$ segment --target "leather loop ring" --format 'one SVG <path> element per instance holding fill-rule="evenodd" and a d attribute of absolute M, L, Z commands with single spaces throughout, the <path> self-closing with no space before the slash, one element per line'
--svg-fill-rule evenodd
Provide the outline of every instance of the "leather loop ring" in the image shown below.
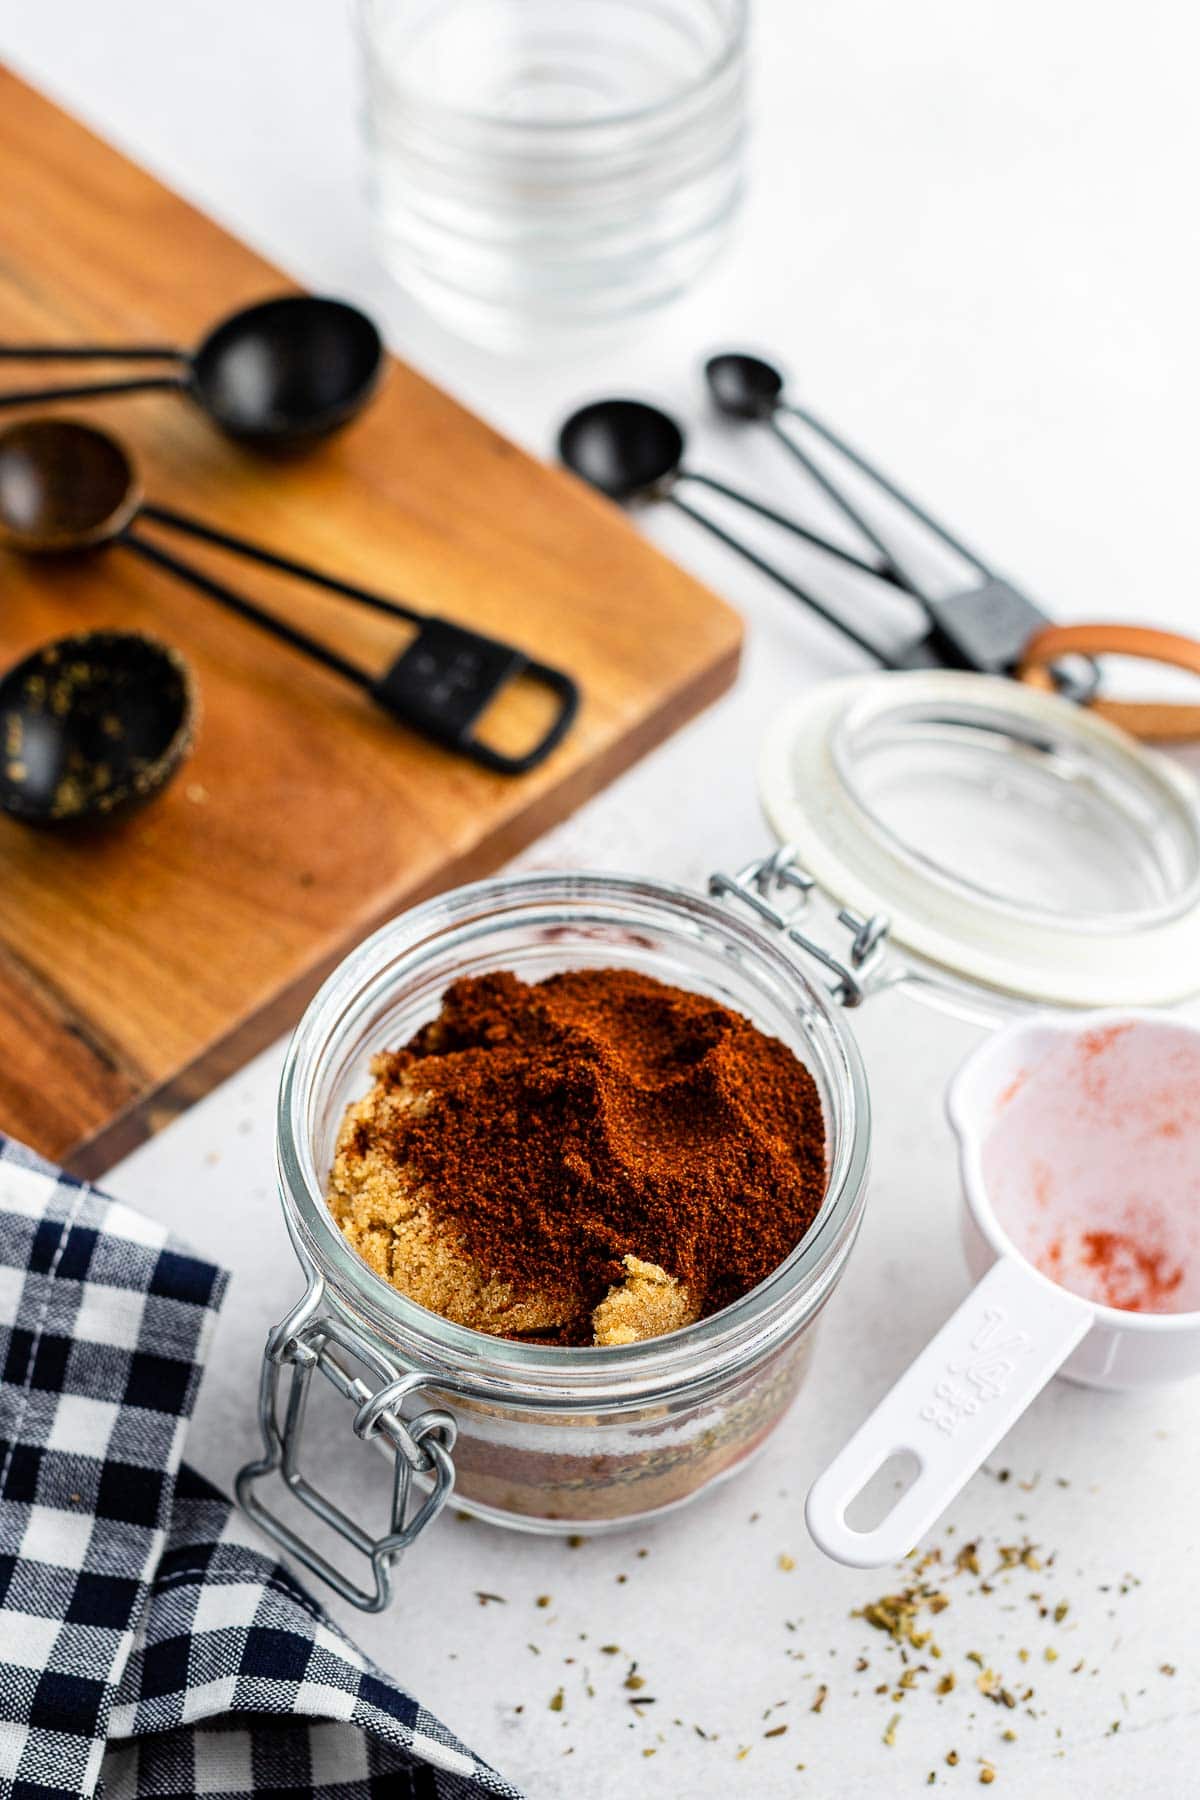
<path fill-rule="evenodd" d="M 1055 686 L 1049 665 L 1066 655 L 1092 656 L 1119 655 L 1170 665 L 1200 676 L 1200 642 L 1185 635 L 1138 625 L 1093 623 L 1044 627 L 1029 641 L 1017 671 L 1018 680 L 1046 691 Z M 1097 698 L 1090 702 L 1091 710 L 1141 740 L 1154 741 L 1200 740 L 1200 704 Z"/>

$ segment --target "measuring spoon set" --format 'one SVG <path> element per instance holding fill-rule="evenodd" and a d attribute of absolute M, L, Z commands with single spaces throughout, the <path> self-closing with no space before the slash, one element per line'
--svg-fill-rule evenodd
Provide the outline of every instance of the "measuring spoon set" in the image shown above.
<path fill-rule="evenodd" d="M 410 729 L 500 775 L 519 775 L 539 765 L 565 736 L 578 710 L 579 692 L 571 676 L 509 645 L 148 500 L 131 457 L 113 434 L 71 419 L 35 416 L 0 428 L 0 546 L 37 556 L 121 548 L 146 560 L 362 690 L 377 706 Z M 108 822 L 159 793 L 187 753 L 194 726 L 194 686 L 176 653 L 136 633 L 82 633 L 36 652 L 0 679 L 0 721 L 6 753 L 0 761 L 0 808 L 28 824 L 49 825 Z M 243 309 L 216 326 L 192 353 L 169 346 L 0 346 L 0 362 L 119 360 L 164 366 L 127 378 L 0 391 L 0 409 L 49 401 L 162 390 L 177 392 L 202 409 L 219 430 L 259 450 L 308 445 L 349 423 L 371 399 L 383 370 L 383 346 L 373 322 L 344 302 L 296 294 Z M 195 540 L 415 627 L 402 652 L 382 671 L 365 668 L 168 549 L 142 525 Z M 480 737 L 476 726 L 502 690 L 519 679 L 544 689 L 554 701 L 550 723 L 536 743 L 514 755 Z"/>
<path fill-rule="evenodd" d="M 1040 607 L 910 494 L 805 405 L 790 396 L 781 370 L 760 356 L 731 351 L 711 356 L 703 369 L 709 400 L 724 420 L 768 433 L 802 471 L 808 487 L 834 508 L 862 545 L 858 554 L 793 516 L 689 462 L 683 429 L 667 412 L 639 398 L 615 397 L 593 401 L 569 415 L 559 431 L 558 448 L 562 463 L 611 500 L 666 502 L 726 545 L 887 670 L 959 668 L 1060 688 L 1142 738 L 1200 738 L 1200 705 L 1100 698 L 1096 657 L 1109 653 L 1169 664 L 1200 674 L 1200 644 L 1190 638 L 1135 623 L 1056 626 Z M 820 553 L 825 565 L 858 573 L 878 595 L 907 597 L 918 611 L 919 625 L 897 650 L 818 591 L 814 579 L 800 580 L 688 496 L 694 487 L 706 491 L 789 533 Z M 910 545 L 915 540 L 950 556 L 959 574 L 940 592 L 920 571 Z M 904 544 L 886 532 L 878 513 L 878 502 L 907 522 Z M 871 506 L 858 497 L 860 489 L 872 494 Z"/>

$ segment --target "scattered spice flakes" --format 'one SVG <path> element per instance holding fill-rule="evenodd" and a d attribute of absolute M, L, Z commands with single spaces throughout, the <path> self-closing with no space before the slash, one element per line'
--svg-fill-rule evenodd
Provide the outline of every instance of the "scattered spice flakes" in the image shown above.
<path fill-rule="evenodd" d="M 821 1683 L 817 1689 L 810 1710 L 815 1713 L 821 1713 L 828 1695 L 828 1684 Z"/>
<path fill-rule="evenodd" d="M 627 1675 L 623 1684 L 625 1688 L 634 1691 L 639 1691 L 645 1687 L 646 1681 L 644 1677 L 632 1670 Z"/>
<path fill-rule="evenodd" d="M 1172 1677 L 1176 1674 L 1176 1666 L 1170 1663 L 1165 1662 L 1159 1666 L 1159 1672 L 1165 1676 Z"/>
<path fill-rule="evenodd" d="M 607 1644 L 600 1646 L 601 1653 L 607 1655 L 616 1655 L 620 1653 L 620 1646 L 616 1644 Z"/>
<path fill-rule="evenodd" d="M 573 1550 L 582 1547 L 587 1541 L 583 1535 L 574 1533 L 566 1537 L 566 1543 L 568 1548 Z"/>
<path fill-rule="evenodd" d="M 893 1643 L 903 1668 L 889 1680 L 853 1692 L 889 1695 L 898 1703 L 920 1687 L 919 1674 L 929 1673 L 930 1663 L 916 1661 L 911 1652 L 924 1649 L 930 1659 L 940 1659 L 943 1653 L 922 1615 L 942 1613 L 950 1604 L 950 1593 L 916 1578 L 942 1560 L 956 1572 L 980 1577 L 972 1592 L 980 1597 L 1002 1592 L 1014 1571 L 1053 1569 L 1057 1558 L 1028 1539 L 986 1548 L 978 1536 L 951 1554 L 951 1545 L 910 1554 L 901 1565 L 912 1584 L 858 1608 L 850 1616 L 864 1619 Z M 950 1654 L 964 1656 L 979 1671 L 973 1686 L 987 1699 L 1013 1713 L 1020 1706 L 1035 1720 L 1045 1715 L 1032 1708 L 1034 1688 L 1009 1689 L 979 1649 L 963 1652 L 955 1647 Z M 1072 1615 L 1071 1602 L 1036 1592 L 1029 1595 L 1041 1619 L 1061 1626 Z M 964 1686 L 952 1670 L 934 1677 L 931 1688 L 940 1699 Z M 997 1555 L 995 1574 L 1009 1578 L 998 1584 L 982 1577 L 982 1559 Z M 979 1757 L 980 1782 L 990 1786 L 998 1776 L 995 1763 Z M 1009 1726 L 995 1734 L 1000 1743 L 1016 1743 L 1019 1734 Z M 822 1683 L 811 1708 L 820 1712 L 829 1691 Z M 861 1653 L 853 1665 L 857 1674 L 865 1672 L 871 1663 Z M 1060 1653 L 1051 1644 L 1042 1651 L 1047 1662 L 1057 1662 Z M 885 1742 L 889 1742 L 901 1714 L 895 1714 L 886 1729 Z M 1120 1591 L 1131 1591 L 1138 1578 L 1126 1574 Z M 1015 1652 L 1025 1665 L 1035 1653 L 1024 1647 Z M 959 1762 L 958 1752 L 950 1751 L 945 1760 L 951 1768 Z M 1175 1674 L 1174 1664 L 1159 1664 L 1163 1676 Z M 1016 1604 L 1003 1604 L 1003 1611 L 1016 1612 Z M 1074 1668 L 1081 1671 L 1085 1665 L 1082 1657 Z M 1015 1483 L 1027 1491 L 1032 1484 Z"/>
<path fill-rule="evenodd" d="M 1043 1564 L 1037 1553 L 1038 1547 L 1027 1540 L 1018 1545 L 1003 1545 L 999 1547 L 1000 1562 L 999 1568 L 1003 1570 L 1023 1566 L 1035 1572 L 1041 1571 Z"/>
<path fill-rule="evenodd" d="M 486 1606 L 490 1604 L 507 1604 L 507 1599 L 499 1594 L 480 1590 L 475 1591 L 477 1600 L 480 1606 Z"/>
<path fill-rule="evenodd" d="M 787 1733 L 788 1729 L 788 1725 L 784 1723 L 768 1730 L 763 1733 L 764 1739 L 778 1738 Z"/>
<path fill-rule="evenodd" d="M 998 1674 L 990 1668 L 985 1668 L 976 1680 L 976 1687 L 981 1694 L 995 1704 L 1001 1704 L 1010 1709 L 1015 1708 L 1017 1701 L 1011 1691 L 1004 1687 Z"/>
<path fill-rule="evenodd" d="M 930 1632 L 918 1630 L 917 1621 L 922 1608 L 940 1613 L 949 1603 L 948 1598 L 938 1589 L 923 1582 L 896 1593 L 887 1594 L 852 1613 L 852 1617 L 860 1617 L 875 1628 L 883 1631 L 899 1644 L 907 1644 L 916 1649 L 922 1649 L 929 1643 Z"/>
<path fill-rule="evenodd" d="M 746 1746 L 739 1748 L 735 1759 L 740 1762 L 746 1759 L 750 1753 L 752 1746 Z"/>
<path fill-rule="evenodd" d="M 882 1741 L 887 1747 L 894 1747 L 897 1729 L 902 1716 L 896 1712 L 891 1718 L 883 1734 Z"/>
<path fill-rule="evenodd" d="M 795 1558 L 789 1554 L 785 1553 L 781 1553 L 778 1558 L 778 1567 L 785 1572 L 790 1572 L 794 1570 L 796 1566 Z"/>
<path fill-rule="evenodd" d="M 546 1609 L 551 1605 L 551 1596 L 546 1594 L 537 1596 L 536 1602 L 537 1608 Z"/>
<path fill-rule="evenodd" d="M 548 1704 L 549 1708 L 552 1712 L 562 1712 L 564 1705 L 564 1689 L 560 1686 L 551 1698 Z"/>

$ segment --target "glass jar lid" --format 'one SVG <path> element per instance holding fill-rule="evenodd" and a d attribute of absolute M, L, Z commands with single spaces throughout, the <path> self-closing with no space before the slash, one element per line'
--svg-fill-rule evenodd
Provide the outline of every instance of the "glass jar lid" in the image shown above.
<path fill-rule="evenodd" d="M 768 731 L 760 763 L 760 794 L 771 826 L 837 906 L 889 916 L 891 940 L 914 970 L 1006 1000 L 1075 1006 L 1170 1004 L 1200 993 L 1200 797 L 1187 774 L 1082 707 L 1011 681 L 967 673 L 933 671 L 870 676 L 822 684 L 793 703 Z"/>

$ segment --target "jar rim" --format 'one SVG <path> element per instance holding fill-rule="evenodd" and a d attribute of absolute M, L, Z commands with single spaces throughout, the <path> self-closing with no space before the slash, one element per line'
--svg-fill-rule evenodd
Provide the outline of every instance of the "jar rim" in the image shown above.
<path fill-rule="evenodd" d="M 856 1235 L 864 1204 L 870 1133 L 869 1095 L 858 1045 L 828 996 L 783 947 L 718 903 L 678 886 L 636 876 L 569 872 L 493 878 L 456 888 L 401 914 L 363 941 L 329 977 L 308 1007 L 289 1045 L 280 1085 L 277 1121 L 278 1172 L 287 1225 L 306 1273 L 322 1276 L 331 1299 L 386 1340 L 404 1364 L 429 1369 L 430 1379 L 480 1398 L 523 1399 L 542 1408 L 672 1392 L 721 1374 L 750 1351 L 761 1352 L 814 1314 L 829 1295 Z M 310 1118 L 319 1079 L 336 1043 L 415 967 L 425 946 L 452 941 L 454 931 L 472 931 L 474 942 L 488 927 L 572 904 L 628 911 L 677 927 L 695 942 L 717 941 L 728 960 L 751 959 L 797 1007 L 829 1093 L 829 1164 L 825 1197 L 810 1231 L 783 1262 L 747 1294 L 712 1316 L 668 1335 L 618 1347 L 532 1344 L 491 1335 L 449 1321 L 399 1292 L 352 1250 L 330 1212 L 314 1153 Z"/>
<path fill-rule="evenodd" d="M 576 142 L 591 133 L 599 137 L 610 131 L 668 117 L 674 110 L 681 110 L 720 81 L 725 72 L 746 52 L 751 0 L 729 0 L 730 16 L 724 27 L 723 40 L 700 72 L 667 98 L 623 108 L 581 121 L 569 118 L 515 119 L 498 112 L 442 102 L 431 102 L 426 94 L 399 85 L 407 106 L 428 119 L 497 131 L 516 141 L 527 134 L 532 141 L 550 138 L 556 133 L 569 134 Z M 358 0 L 363 42 L 369 38 L 371 27 L 368 16 L 374 0 Z"/>

